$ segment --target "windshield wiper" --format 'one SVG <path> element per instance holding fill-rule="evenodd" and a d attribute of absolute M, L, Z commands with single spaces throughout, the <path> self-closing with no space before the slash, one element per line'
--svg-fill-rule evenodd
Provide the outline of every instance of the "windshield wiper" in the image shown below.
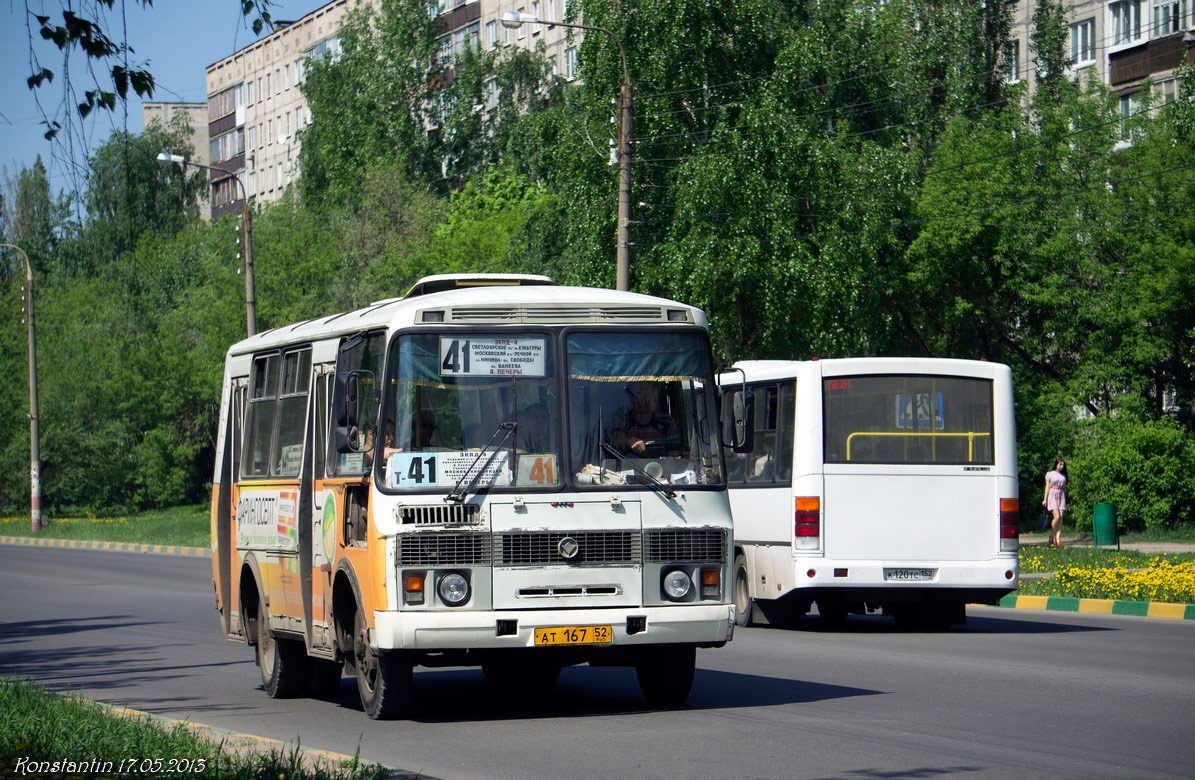
<path fill-rule="evenodd" d="M 464 473 L 444 500 L 448 502 L 463 503 L 470 492 L 483 474 L 488 470 L 504 444 L 513 435 L 518 423 L 514 421 L 501 422 L 491 435 L 489 440 Z M 461 491 L 461 486 L 473 471 L 478 462 L 490 451 L 492 446 L 493 449 L 483 467 L 476 472 L 465 488 Z M 505 431 L 495 446 L 494 441 L 502 431 Z"/>
<path fill-rule="evenodd" d="M 676 492 L 644 470 L 633 463 L 625 456 L 612 446 L 604 442 L 599 442 L 599 448 L 611 455 L 621 463 L 627 465 L 640 476 L 651 489 L 669 500 L 676 498 Z"/>

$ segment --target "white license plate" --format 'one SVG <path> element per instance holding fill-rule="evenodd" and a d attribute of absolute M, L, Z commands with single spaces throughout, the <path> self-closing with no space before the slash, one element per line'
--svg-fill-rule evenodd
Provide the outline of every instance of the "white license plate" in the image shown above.
<path fill-rule="evenodd" d="M 932 581 L 936 576 L 937 570 L 930 568 L 884 568 L 884 579 L 888 581 Z"/>

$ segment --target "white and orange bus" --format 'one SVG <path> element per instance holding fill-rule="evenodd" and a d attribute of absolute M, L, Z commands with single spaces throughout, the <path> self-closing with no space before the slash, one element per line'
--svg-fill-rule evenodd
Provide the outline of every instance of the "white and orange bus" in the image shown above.
<path fill-rule="evenodd" d="M 834 622 L 850 614 L 881 610 L 906 627 L 941 628 L 965 621 L 966 603 L 995 603 L 1018 585 L 1018 492 L 1016 438 L 1011 372 L 1007 365 L 981 361 L 922 358 L 854 358 L 829 360 L 740 362 L 719 377 L 725 390 L 740 390 L 744 383 L 754 398 L 754 443 L 750 454 L 728 453 L 728 477 L 735 524 L 734 597 L 740 626 L 761 615 L 770 622 L 785 622 L 805 614 L 815 602 L 820 616 Z"/>
<path fill-rule="evenodd" d="M 566 665 L 634 666 L 645 698 L 660 706 L 680 703 L 691 690 L 697 648 L 721 646 L 732 638 L 734 619 L 729 590 L 731 528 L 706 319 L 701 311 L 669 300 L 608 290 L 556 286 L 544 276 L 487 275 L 425 277 L 404 297 L 258 334 L 230 347 L 225 368 L 211 512 L 215 598 L 227 639 L 255 646 L 264 689 L 272 698 L 336 692 L 344 672 L 355 675 L 364 710 L 373 718 L 399 717 L 410 710 L 412 670 L 417 666 L 481 666 L 489 682 L 512 689 L 552 683 Z"/>

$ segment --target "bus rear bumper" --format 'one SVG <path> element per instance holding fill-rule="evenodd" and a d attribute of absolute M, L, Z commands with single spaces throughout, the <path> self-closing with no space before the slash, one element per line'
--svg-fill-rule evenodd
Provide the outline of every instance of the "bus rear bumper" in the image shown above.
<path fill-rule="evenodd" d="M 374 611 L 376 647 L 383 650 L 448 650 L 535 647 L 535 628 L 591 626 L 611 626 L 612 646 L 666 644 L 719 645 L 731 640 L 734 624 L 734 606 L 726 604 L 635 608 L 631 607 L 575 610 L 473 611 L 427 613 Z"/>

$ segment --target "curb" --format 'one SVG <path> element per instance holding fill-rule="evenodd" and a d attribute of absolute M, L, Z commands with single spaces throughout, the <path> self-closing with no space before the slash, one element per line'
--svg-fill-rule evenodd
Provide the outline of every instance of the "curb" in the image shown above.
<path fill-rule="evenodd" d="M 169 718 L 148 712 L 106 704 L 102 702 L 95 702 L 103 709 L 115 715 L 136 719 L 143 718 L 171 726 L 183 726 L 196 736 L 209 741 L 221 743 L 233 751 L 243 751 L 247 750 L 285 753 L 293 751 L 303 756 L 304 763 L 316 768 L 335 768 L 349 764 L 370 764 L 375 762 L 364 761 L 357 757 L 326 750 L 302 748 L 299 744 L 234 731 L 196 722 Z M 403 780 L 422 776 L 417 773 L 384 766 L 389 780 Z"/>
<path fill-rule="evenodd" d="M 998 606 L 1006 608 L 1137 616 L 1186 620 L 1195 620 L 1195 604 L 1183 604 L 1068 597 L 1019 595 L 1011 594 L 1001 598 Z"/>
<path fill-rule="evenodd" d="M 80 540 L 38 538 L 21 536 L 0 536 L 0 544 L 73 548 L 156 554 L 174 555 L 196 557 L 209 557 L 212 551 L 208 548 L 169 545 L 157 545 L 130 543 L 86 541 Z"/>

